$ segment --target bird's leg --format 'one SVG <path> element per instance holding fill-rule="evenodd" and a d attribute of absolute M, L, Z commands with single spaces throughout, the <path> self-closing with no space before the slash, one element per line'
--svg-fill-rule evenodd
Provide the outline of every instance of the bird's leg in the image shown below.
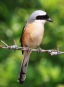
<path fill-rule="evenodd" d="M 39 47 L 37 52 L 41 52 L 41 48 Z"/>

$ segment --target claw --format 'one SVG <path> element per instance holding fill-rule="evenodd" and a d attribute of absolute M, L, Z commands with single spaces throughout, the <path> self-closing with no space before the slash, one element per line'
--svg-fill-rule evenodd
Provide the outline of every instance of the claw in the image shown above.
<path fill-rule="evenodd" d="M 38 51 L 39 52 L 41 52 L 41 48 L 39 46 Z"/>

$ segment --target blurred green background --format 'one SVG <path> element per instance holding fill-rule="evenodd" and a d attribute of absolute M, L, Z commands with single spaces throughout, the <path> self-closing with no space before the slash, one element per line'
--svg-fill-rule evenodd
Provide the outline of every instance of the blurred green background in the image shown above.
<path fill-rule="evenodd" d="M 9 45 L 14 44 L 13 42 L 14 38 L 19 46 L 20 46 L 20 41 L 19 41 L 23 27 L 30 14 L 34 11 L 39 9 L 44 10 L 47 12 L 54 22 L 52 23 L 46 23 L 45 26 L 45 33 L 43 41 L 41 45 L 41 48 L 46 49 L 53 49 L 57 48 L 57 45 L 59 45 L 60 50 L 64 51 L 64 0 L 0 0 L 0 40 L 2 40 L 9 44 Z M 64 56 L 63 54 L 55 56 L 50 56 L 50 55 L 45 53 L 41 53 L 33 52 L 30 58 L 30 60 L 27 73 L 27 77 L 24 84 L 22 85 L 20 85 L 17 81 L 18 76 L 20 71 L 21 62 L 23 57 L 21 51 L 15 51 L 3 49 L 0 49 L 0 87 L 64 87 Z M 1 42 L 0 45 L 2 45 Z"/>

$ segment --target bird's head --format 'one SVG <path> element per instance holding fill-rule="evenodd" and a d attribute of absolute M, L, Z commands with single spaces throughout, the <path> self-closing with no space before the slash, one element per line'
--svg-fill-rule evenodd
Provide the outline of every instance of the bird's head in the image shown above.
<path fill-rule="evenodd" d="M 38 11 L 33 12 L 30 16 L 28 20 L 28 22 L 41 21 L 43 24 L 48 21 L 49 22 L 53 22 L 46 12 L 41 10 L 36 10 Z"/>

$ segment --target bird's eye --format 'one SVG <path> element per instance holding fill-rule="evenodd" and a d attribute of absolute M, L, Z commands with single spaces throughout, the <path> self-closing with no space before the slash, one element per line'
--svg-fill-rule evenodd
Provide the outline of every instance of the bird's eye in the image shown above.
<path fill-rule="evenodd" d="M 43 19 L 48 19 L 49 17 L 47 14 L 43 16 Z"/>
<path fill-rule="evenodd" d="M 40 15 L 36 17 L 36 20 L 47 20 L 49 17 L 47 14 L 45 15 Z"/>
<path fill-rule="evenodd" d="M 42 17 L 44 17 L 40 15 L 35 18 L 38 20 L 42 20 Z"/>

